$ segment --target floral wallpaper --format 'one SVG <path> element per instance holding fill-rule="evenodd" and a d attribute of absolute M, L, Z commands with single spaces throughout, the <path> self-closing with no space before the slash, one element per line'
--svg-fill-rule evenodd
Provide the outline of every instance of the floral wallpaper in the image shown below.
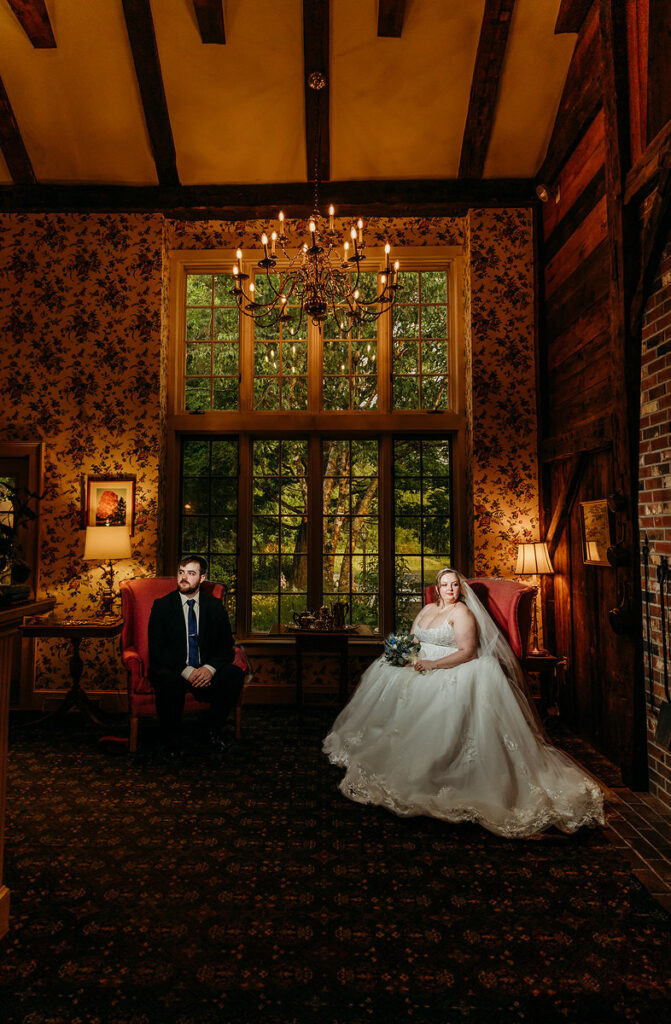
<path fill-rule="evenodd" d="M 136 474 L 136 513 L 131 560 L 117 563 L 116 578 L 157 571 L 159 469 L 163 430 L 162 309 L 163 217 L 155 215 L 8 215 L 0 217 L 0 274 L 5 284 L 0 297 L 0 429 L 5 440 L 44 441 L 44 497 L 41 507 L 40 593 L 56 598 L 59 614 L 82 617 L 96 613 L 102 588 L 101 564 L 83 561 L 84 531 L 80 529 L 82 475 Z M 91 641 L 84 652 L 86 686 L 125 689 L 115 642 Z M 45 689 L 62 687 L 68 678 L 68 643 L 38 640 L 36 685 Z"/>
<path fill-rule="evenodd" d="M 82 618 L 97 611 L 102 587 L 100 565 L 83 561 L 84 534 L 80 527 L 82 476 L 137 474 L 136 513 L 132 559 L 116 564 L 116 579 L 156 572 L 162 548 L 167 360 L 168 251 L 177 248 L 202 249 L 255 245 L 262 222 L 172 221 L 159 214 L 136 215 L 14 214 L 0 216 L 0 272 L 6 285 L 0 297 L 0 424 L 6 440 L 43 440 L 45 495 L 42 505 L 40 594 L 55 597 L 60 613 Z M 472 499 L 467 512 L 475 564 L 467 569 L 481 574 L 512 575 L 518 539 L 535 539 L 538 522 L 534 349 L 532 220 L 529 210 L 476 210 L 461 218 L 372 219 L 367 225 L 367 241 L 372 246 L 390 239 L 393 245 L 460 245 L 465 255 L 466 370 L 473 389 L 468 401 Z M 115 642 L 92 641 L 84 652 L 86 686 L 91 689 L 125 692 L 125 683 Z M 68 678 L 68 645 L 38 640 L 36 675 L 38 689 L 63 689 Z M 257 664 L 257 682 L 279 682 L 284 670 L 269 659 L 267 673 Z"/>
<path fill-rule="evenodd" d="M 539 540 L 539 499 L 535 368 L 533 245 L 532 212 L 524 209 L 493 209 L 470 211 L 467 260 L 472 368 L 472 444 L 474 571 L 477 575 L 510 576 L 514 572 L 518 541 Z"/>

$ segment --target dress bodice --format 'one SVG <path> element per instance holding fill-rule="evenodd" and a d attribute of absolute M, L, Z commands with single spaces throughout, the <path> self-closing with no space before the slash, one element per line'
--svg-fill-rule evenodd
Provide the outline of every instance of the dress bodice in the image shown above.
<path fill-rule="evenodd" d="M 414 633 L 416 639 L 421 643 L 444 647 L 455 647 L 456 641 L 454 630 L 450 623 L 446 622 L 432 629 L 415 628 Z"/>

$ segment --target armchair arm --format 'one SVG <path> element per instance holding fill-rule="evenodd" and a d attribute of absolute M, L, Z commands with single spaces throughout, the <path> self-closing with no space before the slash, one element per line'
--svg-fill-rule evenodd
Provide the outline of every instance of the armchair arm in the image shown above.
<path fill-rule="evenodd" d="M 135 683 L 142 679 L 146 674 L 144 663 L 135 648 L 129 647 L 122 652 L 122 659 L 125 667 L 129 674 L 129 683 L 132 689 Z"/>
<path fill-rule="evenodd" d="M 244 684 L 246 685 L 253 680 L 255 674 L 244 646 L 236 643 L 234 647 L 234 656 L 233 663 L 242 669 L 244 673 Z"/>

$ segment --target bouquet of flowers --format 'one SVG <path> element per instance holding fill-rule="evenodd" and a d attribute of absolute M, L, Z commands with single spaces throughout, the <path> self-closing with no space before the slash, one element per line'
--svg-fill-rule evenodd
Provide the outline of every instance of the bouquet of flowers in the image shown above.
<path fill-rule="evenodd" d="M 401 633 L 395 634 L 391 633 L 384 641 L 384 656 L 386 661 L 393 665 L 399 666 L 403 666 L 407 664 L 412 660 L 412 656 L 418 654 L 420 649 L 420 643 L 415 638 L 413 634 Z"/>

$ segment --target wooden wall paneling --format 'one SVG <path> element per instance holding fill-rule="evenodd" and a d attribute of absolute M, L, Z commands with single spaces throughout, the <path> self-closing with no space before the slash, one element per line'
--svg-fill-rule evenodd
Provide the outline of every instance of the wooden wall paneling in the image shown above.
<path fill-rule="evenodd" d="M 553 367 L 549 380 L 548 395 L 556 398 L 566 396 L 572 389 L 593 387 L 599 380 L 610 380 L 609 354 L 610 348 L 610 336 L 608 330 L 603 332 L 580 347 L 576 347 L 572 353 L 559 358 L 555 366 L 554 362 L 560 345 L 553 345 Z M 589 409 L 590 415 L 595 410 Z"/>
<path fill-rule="evenodd" d="M 548 421 L 550 436 L 559 435 L 570 426 L 574 426 L 588 420 L 597 412 L 600 416 L 609 414 L 613 407 L 611 377 L 592 381 L 582 393 L 574 393 L 573 389 L 581 387 L 580 377 L 576 376 L 570 386 L 563 389 L 561 401 L 558 400 L 554 394 L 550 393 L 550 406 Z"/>
<path fill-rule="evenodd" d="M 637 161 L 646 147 L 648 46 L 649 0 L 629 0 L 625 10 L 629 75 L 629 106 L 630 144 L 633 163 Z"/>
<path fill-rule="evenodd" d="M 552 261 L 605 195 L 605 171 L 602 163 L 583 190 L 575 197 L 571 206 L 566 210 L 565 214 L 557 223 L 553 231 L 546 236 L 545 251 L 545 261 Z"/>
<path fill-rule="evenodd" d="M 671 119 L 671 64 L 668 57 L 671 52 L 671 6 L 667 0 L 649 0 L 648 72 L 647 91 L 647 122 L 646 127 L 647 141 L 651 141 L 655 136 Z"/>
<path fill-rule="evenodd" d="M 542 459 L 544 464 L 565 460 L 580 452 L 588 452 L 611 446 L 613 433 L 612 428 L 612 415 L 609 413 L 597 415 L 574 427 L 568 426 L 563 432 L 552 437 L 545 438 L 542 443 Z"/>
<path fill-rule="evenodd" d="M 560 188 L 560 199 L 559 203 L 549 202 L 543 205 L 543 217 L 544 237 L 548 240 L 562 219 L 572 210 L 574 205 L 603 165 L 605 152 L 604 127 L 604 112 L 600 109 L 562 168 L 557 181 Z"/>
<path fill-rule="evenodd" d="M 557 289 L 547 304 L 547 327 L 549 339 L 555 338 L 566 332 L 574 323 L 590 309 L 607 297 L 610 281 L 610 271 L 608 263 L 608 245 L 605 239 L 587 258 Z"/>
<path fill-rule="evenodd" d="M 626 717 L 629 763 L 621 762 L 624 781 L 634 788 L 647 788 L 647 767 L 643 665 L 642 657 L 640 567 L 638 524 L 638 434 L 640 414 L 640 344 L 629 335 L 629 304 L 635 281 L 635 264 L 638 246 L 637 227 L 623 203 L 625 176 L 630 165 L 626 36 L 623 6 L 615 0 L 599 0 L 599 24 L 601 40 L 603 102 L 606 126 L 606 171 L 610 268 L 611 356 L 614 407 L 613 428 L 613 488 L 625 497 L 626 509 L 618 517 L 629 552 L 629 563 L 616 570 L 618 593 L 626 591 L 629 597 L 629 611 L 635 624 L 628 636 L 618 638 L 618 658 L 610 681 L 620 683 L 620 710 Z M 616 722 L 609 722 L 611 730 L 617 729 Z M 608 711 L 616 713 L 615 702 Z M 627 694 L 621 691 L 626 684 Z"/>
<path fill-rule="evenodd" d="M 545 271 L 545 288 L 548 298 L 566 279 L 576 266 L 580 266 L 607 236 L 607 220 L 606 199 L 604 194 L 586 215 L 564 244 L 547 265 Z"/>
<path fill-rule="evenodd" d="M 600 60 L 600 42 L 598 30 L 598 18 L 595 6 L 586 19 L 577 43 L 569 69 L 545 160 L 538 174 L 538 180 L 551 184 L 556 181 L 562 168 L 595 117 L 601 105 Z"/>
<path fill-rule="evenodd" d="M 563 718 L 571 725 L 575 701 L 573 663 L 574 659 L 573 636 L 571 627 L 572 611 L 572 569 L 570 557 L 570 521 L 564 527 L 552 548 L 552 558 L 554 573 L 552 580 L 555 613 L 554 617 L 555 643 L 553 650 L 557 657 L 566 659 L 567 667 L 564 677 L 564 686 L 558 695 Z M 545 470 L 548 482 L 547 490 L 552 508 L 557 508 L 562 502 L 562 496 L 569 484 L 570 464 L 566 461 L 559 461 L 546 466 Z"/>
<path fill-rule="evenodd" d="M 589 346 L 594 339 L 601 334 L 609 331 L 609 311 L 606 303 L 598 302 L 579 315 L 564 333 L 556 336 L 548 346 L 547 368 L 549 374 L 553 373 L 563 362 L 569 360 L 584 347 Z"/>

